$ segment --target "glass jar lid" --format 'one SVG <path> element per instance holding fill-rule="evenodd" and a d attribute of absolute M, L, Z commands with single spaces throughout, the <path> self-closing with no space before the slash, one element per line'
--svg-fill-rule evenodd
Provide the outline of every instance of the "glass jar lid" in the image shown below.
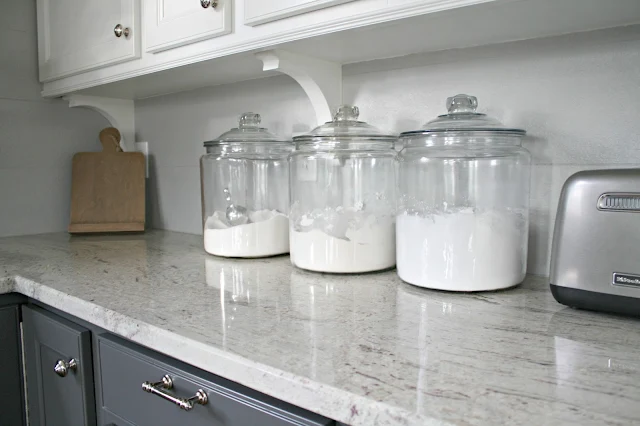
<path fill-rule="evenodd" d="M 447 98 L 447 104 L 448 114 L 443 114 L 425 124 L 422 129 L 414 131 L 403 132 L 400 136 L 406 136 L 420 134 L 442 134 L 479 132 L 484 133 L 497 133 L 501 135 L 509 135 L 522 136 L 526 134 L 526 130 L 514 128 L 509 128 L 496 119 L 485 114 L 476 112 L 478 104 L 477 97 L 464 94 L 459 94 L 452 97 Z"/>
<path fill-rule="evenodd" d="M 384 133 L 383 131 L 362 121 L 358 121 L 359 111 L 358 107 L 347 105 L 341 105 L 331 121 L 317 127 L 310 132 L 293 138 L 293 142 L 300 142 L 330 140 L 331 141 L 338 139 L 343 140 L 366 140 L 389 141 L 395 141 L 396 135 Z"/>
<path fill-rule="evenodd" d="M 204 146 L 206 147 L 224 143 L 253 142 L 287 142 L 286 140 L 270 132 L 265 127 L 260 127 L 261 119 L 260 114 L 249 112 L 244 112 L 239 119 L 239 124 L 237 128 L 233 128 L 221 135 L 216 139 L 204 142 Z"/>

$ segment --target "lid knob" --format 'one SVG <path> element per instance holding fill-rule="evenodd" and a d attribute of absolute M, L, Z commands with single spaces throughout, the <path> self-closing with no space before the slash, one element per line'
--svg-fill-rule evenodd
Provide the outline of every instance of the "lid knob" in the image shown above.
<path fill-rule="evenodd" d="M 250 112 L 246 112 L 241 115 L 239 121 L 239 128 L 248 127 L 258 127 L 261 122 L 261 118 L 260 114 Z"/>
<path fill-rule="evenodd" d="M 459 94 L 452 97 L 447 98 L 447 102 L 446 104 L 448 112 L 452 114 L 459 113 L 475 113 L 478 104 L 477 97 L 464 94 Z"/>
<path fill-rule="evenodd" d="M 356 106 L 347 105 L 343 105 L 338 108 L 336 113 L 334 116 L 334 121 L 357 121 L 359 116 L 359 108 Z"/>

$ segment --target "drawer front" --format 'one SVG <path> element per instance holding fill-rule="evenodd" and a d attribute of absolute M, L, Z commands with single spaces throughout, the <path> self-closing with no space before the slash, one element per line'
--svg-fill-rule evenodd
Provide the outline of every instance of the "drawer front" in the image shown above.
<path fill-rule="evenodd" d="M 103 410 L 138 426 L 176 425 L 183 424 L 193 426 L 243 426 L 250 425 L 271 426 L 294 425 L 331 425 L 332 421 L 281 402 L 226 380 L 198 370 L 115 337 L 101 334 L 98 339 Z M 200 389 L 207 395 L 207 402 L 203 405 L 195 403 L 190 411 L 185 411 L 174 403 L 156 394 L 145 392 L 142 387 L 143 382 L 160 382 L 166 374 L 171 378 L 172 386 L 169 390 L 160 385 L 156 386 L 157 391 L 182 399 L 193 397 Z"/>
<path fill-rule="evenodd" d="M 113 414 L 106 410 L 102 410 L 100 414 L 101 419 L 100 426 L 137 426 L 128 422 Z"/>
<path fill-rule="evenodd" d="M 24 347 L 26 363 L 27 390 L 30 425 L 54 425 L 76 426 L 95 425 L 95 404 L 90 331 L 65 319 L 40 309 L 23 306 Z M 69 364 L 56 373 L 55 368 L 59 362 Z M 75 363 L 68 363 L 73 359 Z"/>

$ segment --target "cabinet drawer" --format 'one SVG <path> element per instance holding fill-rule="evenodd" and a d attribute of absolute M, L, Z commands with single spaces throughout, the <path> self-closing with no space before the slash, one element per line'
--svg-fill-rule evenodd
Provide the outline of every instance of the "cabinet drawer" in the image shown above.
<path fill-rule="evenodd" d="M 262 0 L 244 0 L 245 13 L 244 16 L 244 21 L 246 25 L 253 26 L 270 22 L 336 5 L 346 3 L 355 0 L 272 0 L 268 1 Z"/>
<path fill-rule="evenodd" d="M 106 410 L 101 410 L 101 426 L 137 426 L 128 422 Z"/>
<path fill-rule="evenodd" d="M 187 424 L 191 426 L 241 426 L 252 425 L 271 426 L 294 425 L 327 425 L 334 424 L 330 420 L 261 394 L 250 389 L 143 348 L 119 338 L 105 334 L 98 337 L 103 410 L 111 413 L 137 426 L 173 425 Z M 172 382 L 171 388 L 167 389 L 160 385 L 155 386 L 160 392 L 184 399 L 194 396 L 200 389 L 207 395 L 207 402 L 203 405 L 195 403 L 192 409 L 185 411 L 176 404 L 156 394 L 145 392 L 142 387 L 143 382 L 161 382 L 165 375 L 169 376 Z"/>
<path fill-rule="evenodd" d="M 23 306 L 24 347 L 26 363 L 26 378 L 29 414 L 29 424 L 33 426 L 46 425 L 84 426 L 95 425 L 95 405 L 92 358 L 91 353 L 91 334 L 89 330 L 41 309 Z"/>

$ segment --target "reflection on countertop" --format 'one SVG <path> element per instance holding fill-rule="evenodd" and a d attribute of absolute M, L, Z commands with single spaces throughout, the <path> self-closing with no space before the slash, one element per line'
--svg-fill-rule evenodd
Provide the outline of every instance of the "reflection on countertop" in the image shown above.
<path fill-rule="evenodd" d="M 3 292 L 17 291 L 149 347 L 268 394 L 343 422 L 356 425 L 427 424 L 564 423 L 625 424 L 640 422 L 640 324 L 638 320 L 569 309 L 555 303 L 544 278 L 530 277 L 515 289 L 491 293 L 457 294 L 423 290 L 400 282 L 394 271 L 361 275 L 329 275 L 310 273 L 292 268 L 288 256 L 251 260 L 217 258 L 203 253 L 201 237 L 155 230 L 144 235 L 69 237 L 65 233 L 0 239 L 0 277 L 14 277 L 0 286 Z"/>

